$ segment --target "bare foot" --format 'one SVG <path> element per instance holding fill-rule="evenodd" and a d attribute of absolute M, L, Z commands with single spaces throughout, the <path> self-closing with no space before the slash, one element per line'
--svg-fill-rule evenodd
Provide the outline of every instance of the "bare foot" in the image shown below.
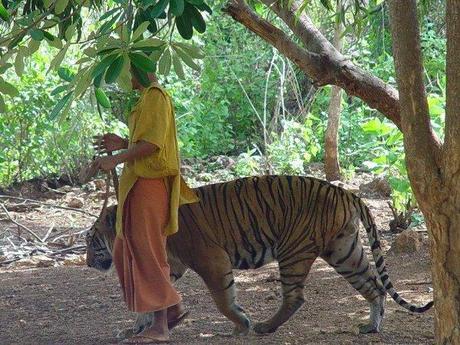
<path fill-rule="evenodd" d="M 149 344 L 164 343 L 168 343 L 169 341 L 169 332 L 163 333 L 165 332 L 159 332 L 152 327 L 128 339 L 126 339 L 121 343 L 126 344 Z"/>
<path fill-rule="evenodd" d="M 188 316 L 189 312 L 185 310 L 185 309 L 182 303 L 181 302 L 177 304 L 168 308 L 167 311 L 167 317 L 168 329 L 170 330 L 177 326 L 179 324 Z"/>

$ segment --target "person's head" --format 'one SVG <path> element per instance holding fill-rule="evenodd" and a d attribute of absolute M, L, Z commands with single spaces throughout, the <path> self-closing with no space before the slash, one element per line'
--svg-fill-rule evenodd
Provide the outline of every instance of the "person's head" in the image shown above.
<path fill-rule="evenodd" d="M 147 87 L 153 83 L 159 81 L 154 73 L 146 73 L 141 71 L 137 68 L 133 66 L 131 66 L 131 81 L 133 89 L 141 90 L 146 87 Z"/>

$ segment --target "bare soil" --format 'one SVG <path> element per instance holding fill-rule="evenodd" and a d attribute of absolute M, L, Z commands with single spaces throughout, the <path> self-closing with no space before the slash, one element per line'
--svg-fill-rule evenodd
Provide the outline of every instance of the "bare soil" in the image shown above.
<path fill-rule="evenodd" d="M 224 336 L 232 331 L 232 323 L 218 312 L 200 277 L 191 271 L 176 284 L 190 313 L 190 317 L 173 331 L 171 338 L 172 344 L 402 344 L 434 344 L 433 311 L 422 314 L 409 313 L 389 299 L 387 303 L 383 328 L 381 334 L 359 335 L 356 327 L 368 319 L 368 305 L 352 287 L 322 260 L 318 260 L 313 267 L 307 281 L 304 306 L 284 325 L 276 333 L 266 336 L 250 335 L 239 338 Z M 116 274 L 105 275 L 81 265 L 64 265 L 58 260 L 53 267 L 41 268 L 24 268 L 19 261 L 0 269 L 0 345 L 21 344 L 116 344 L 115 335 L 119 330 L 130 327 L 136 316 L 128 311 L 122 302 Z M 277 310 L 280 300 L 277 266 L 273 264 L 257 270 L 235 271 L 239 302 L 254 322 L 270 317 Z M 427 246 L 418 253 L 409 255 L 386 254 L 387 265 L 393 283 L 404 298 L 419 305 L 432 299 L 430 265 Z M 51 224 L 55 224 L 58 233 L 65 231 L 77 233 L 91 225 L 93 218 L 68 211 L 39 207 L 11 213 L 17 221 L 25 224 L 42 237 L 49 229 Z M 387 231 L 391 213 L 384 199 L 365 199 L 378 222 L 385 251 L 389 249 L 393 236 Z M 95 197 L 97 191 L 87 192 L 74 188 L 73 193 L 85 200 L 84 210 L 95 213 L 101 200 Z M 0 221 L 0 233 L 16 228 L 3 217 Z M 60 195 L 49 201 L 64 205 L 65 195 Z M 367 243 L 367 237 L 363 233 L 363 240 Z"/>

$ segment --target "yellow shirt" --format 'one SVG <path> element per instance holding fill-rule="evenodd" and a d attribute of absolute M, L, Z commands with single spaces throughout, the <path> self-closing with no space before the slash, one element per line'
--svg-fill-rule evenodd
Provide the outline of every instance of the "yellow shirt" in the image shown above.
<path fill-rule="evenodd" d="M 154 144 L 158 148 L 153 154 L 146 157 L 125 163 L 120 179 L 116 225 L 117 236 L 122 234 L 122 219 L 124 203 L 129 192 L 139 177 L 148 178 L 164 178 L 170 197 L 170 218 L 164 235 L 174 234 L 178 229 L 178 209 L 180 205 L 199 201 L 197 196 L 186 184 L 180 175 L 180 162 L 178 148 L 174 108 L 169 94 L 162 88 L 155 83 L 143 91 L 139 100 L 131 112 L 128 120 L 129 134 L 129 147 L 141 140 Z"/>

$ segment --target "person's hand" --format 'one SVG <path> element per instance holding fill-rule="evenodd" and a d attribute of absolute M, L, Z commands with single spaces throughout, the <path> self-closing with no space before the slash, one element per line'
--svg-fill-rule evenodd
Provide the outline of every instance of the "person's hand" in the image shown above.
<path fill-rule="evenodd" d="M 117 135 L 113 133 L 107 133 L 100 136 L 93 136 L 94 141 L 93 144 L 94 149 L 100 154 L 105 153 L 110 153 L 110 152 L 122 149 L 127 148 L 128 144 L 126 139 L 124 139 Z"/>
<path fill-rule="evenodd" d="M 98 170 L 99 169 L 103 170 L 107 172 L 110 171 L 115 168 L 118 164 L 119 163 L 116 157 L 117 156 L 102 156 L 104 157 L 99 157 L 94 160 L 92 164 L 93 168 Z"/>

